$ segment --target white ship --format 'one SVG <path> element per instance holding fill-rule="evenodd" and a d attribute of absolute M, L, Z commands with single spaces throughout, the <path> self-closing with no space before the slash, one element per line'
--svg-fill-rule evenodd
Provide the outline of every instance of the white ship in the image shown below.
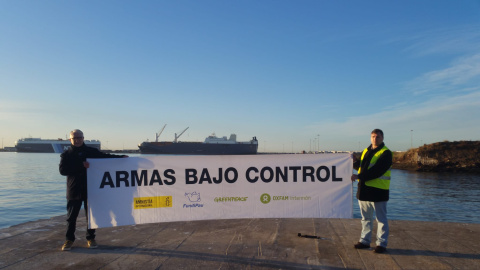
<path fill-rule="evenodd" d="M 23 138 L 16 141 L 15 144 L 16 152 L 42 153 L 61 153 L 68 149 L 71 145 L 71 141 L 58 138 L 60 139 L 52 139 L 30 138 Z M 88 146 L 96 148 L 100 150 L 101 148 L 101 144 L 99 140 L 85 140 L 84 143 Z"/>

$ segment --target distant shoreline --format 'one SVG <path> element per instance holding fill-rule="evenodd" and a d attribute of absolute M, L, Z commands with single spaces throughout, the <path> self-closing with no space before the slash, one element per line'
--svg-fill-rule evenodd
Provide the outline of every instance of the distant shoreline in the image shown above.
<path fill-rule="evenodd" d="M 480 174 L 480 141 L 460 141 L 456 142 L 440 142 L 422 146 L 418 148 L 409 149 L 407 152 L 394 152 L 392 168 L 407 170 L 412 170 L 420 172 L 455 172 Z"/>

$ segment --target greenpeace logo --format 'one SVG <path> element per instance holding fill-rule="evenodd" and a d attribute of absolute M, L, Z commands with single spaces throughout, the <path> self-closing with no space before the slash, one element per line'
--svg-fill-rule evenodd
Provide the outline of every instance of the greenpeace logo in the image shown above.
<path fill-rule="evenodd" d="M 216 202 L 243 202 L 247 201 L 247 198 L 249 197 L 215 197 L 214 200 Z"/>

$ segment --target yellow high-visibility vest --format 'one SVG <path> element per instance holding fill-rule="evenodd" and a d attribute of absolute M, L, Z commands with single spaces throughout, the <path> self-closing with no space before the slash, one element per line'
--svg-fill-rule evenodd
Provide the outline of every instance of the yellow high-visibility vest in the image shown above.
<path fill-rule="evenodd" d="M 391 175 L 391 166 L 383 175 L 378 178 L 366 181 L 365 180 L 365 185 L 368 186 L 382 189 L 387 190 L 389 190 Z M 384 147 L 375 153 L 370 162 L 368 169 L 369 169 L 374 166 L 377 161 L 382 154 L 386 151 L 389 150 L 385 145 Z M 363 152 L 361 158 L 361 163 L 363 160 L 365 155 L 368 150 L 368 148 L 366 148 Z M 361 166 L 358 170 L 359 175 L 361 172 Z"/>

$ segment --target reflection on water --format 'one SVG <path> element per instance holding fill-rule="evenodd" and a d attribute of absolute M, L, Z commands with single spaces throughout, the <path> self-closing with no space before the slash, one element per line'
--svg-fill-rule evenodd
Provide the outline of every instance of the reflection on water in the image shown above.
<path fill-rule="evenodd" d="M 480 199 L 478 195 L 480 190 L 480 176 L 471 174 L 455 173 L 436 173 L 418 172 L 398 170 L 392 170 L 392 177 L 390 189 L 390 200 L 388 204 L 388 213 L 389 219 L 431 221 L 463 222 L 470 223 L 480 223 Z M 355 198 L 354 203 L 354 217 L 360 218 L 358 204 Z M 356 194 L 356 186 L 353 193 Z"/>

